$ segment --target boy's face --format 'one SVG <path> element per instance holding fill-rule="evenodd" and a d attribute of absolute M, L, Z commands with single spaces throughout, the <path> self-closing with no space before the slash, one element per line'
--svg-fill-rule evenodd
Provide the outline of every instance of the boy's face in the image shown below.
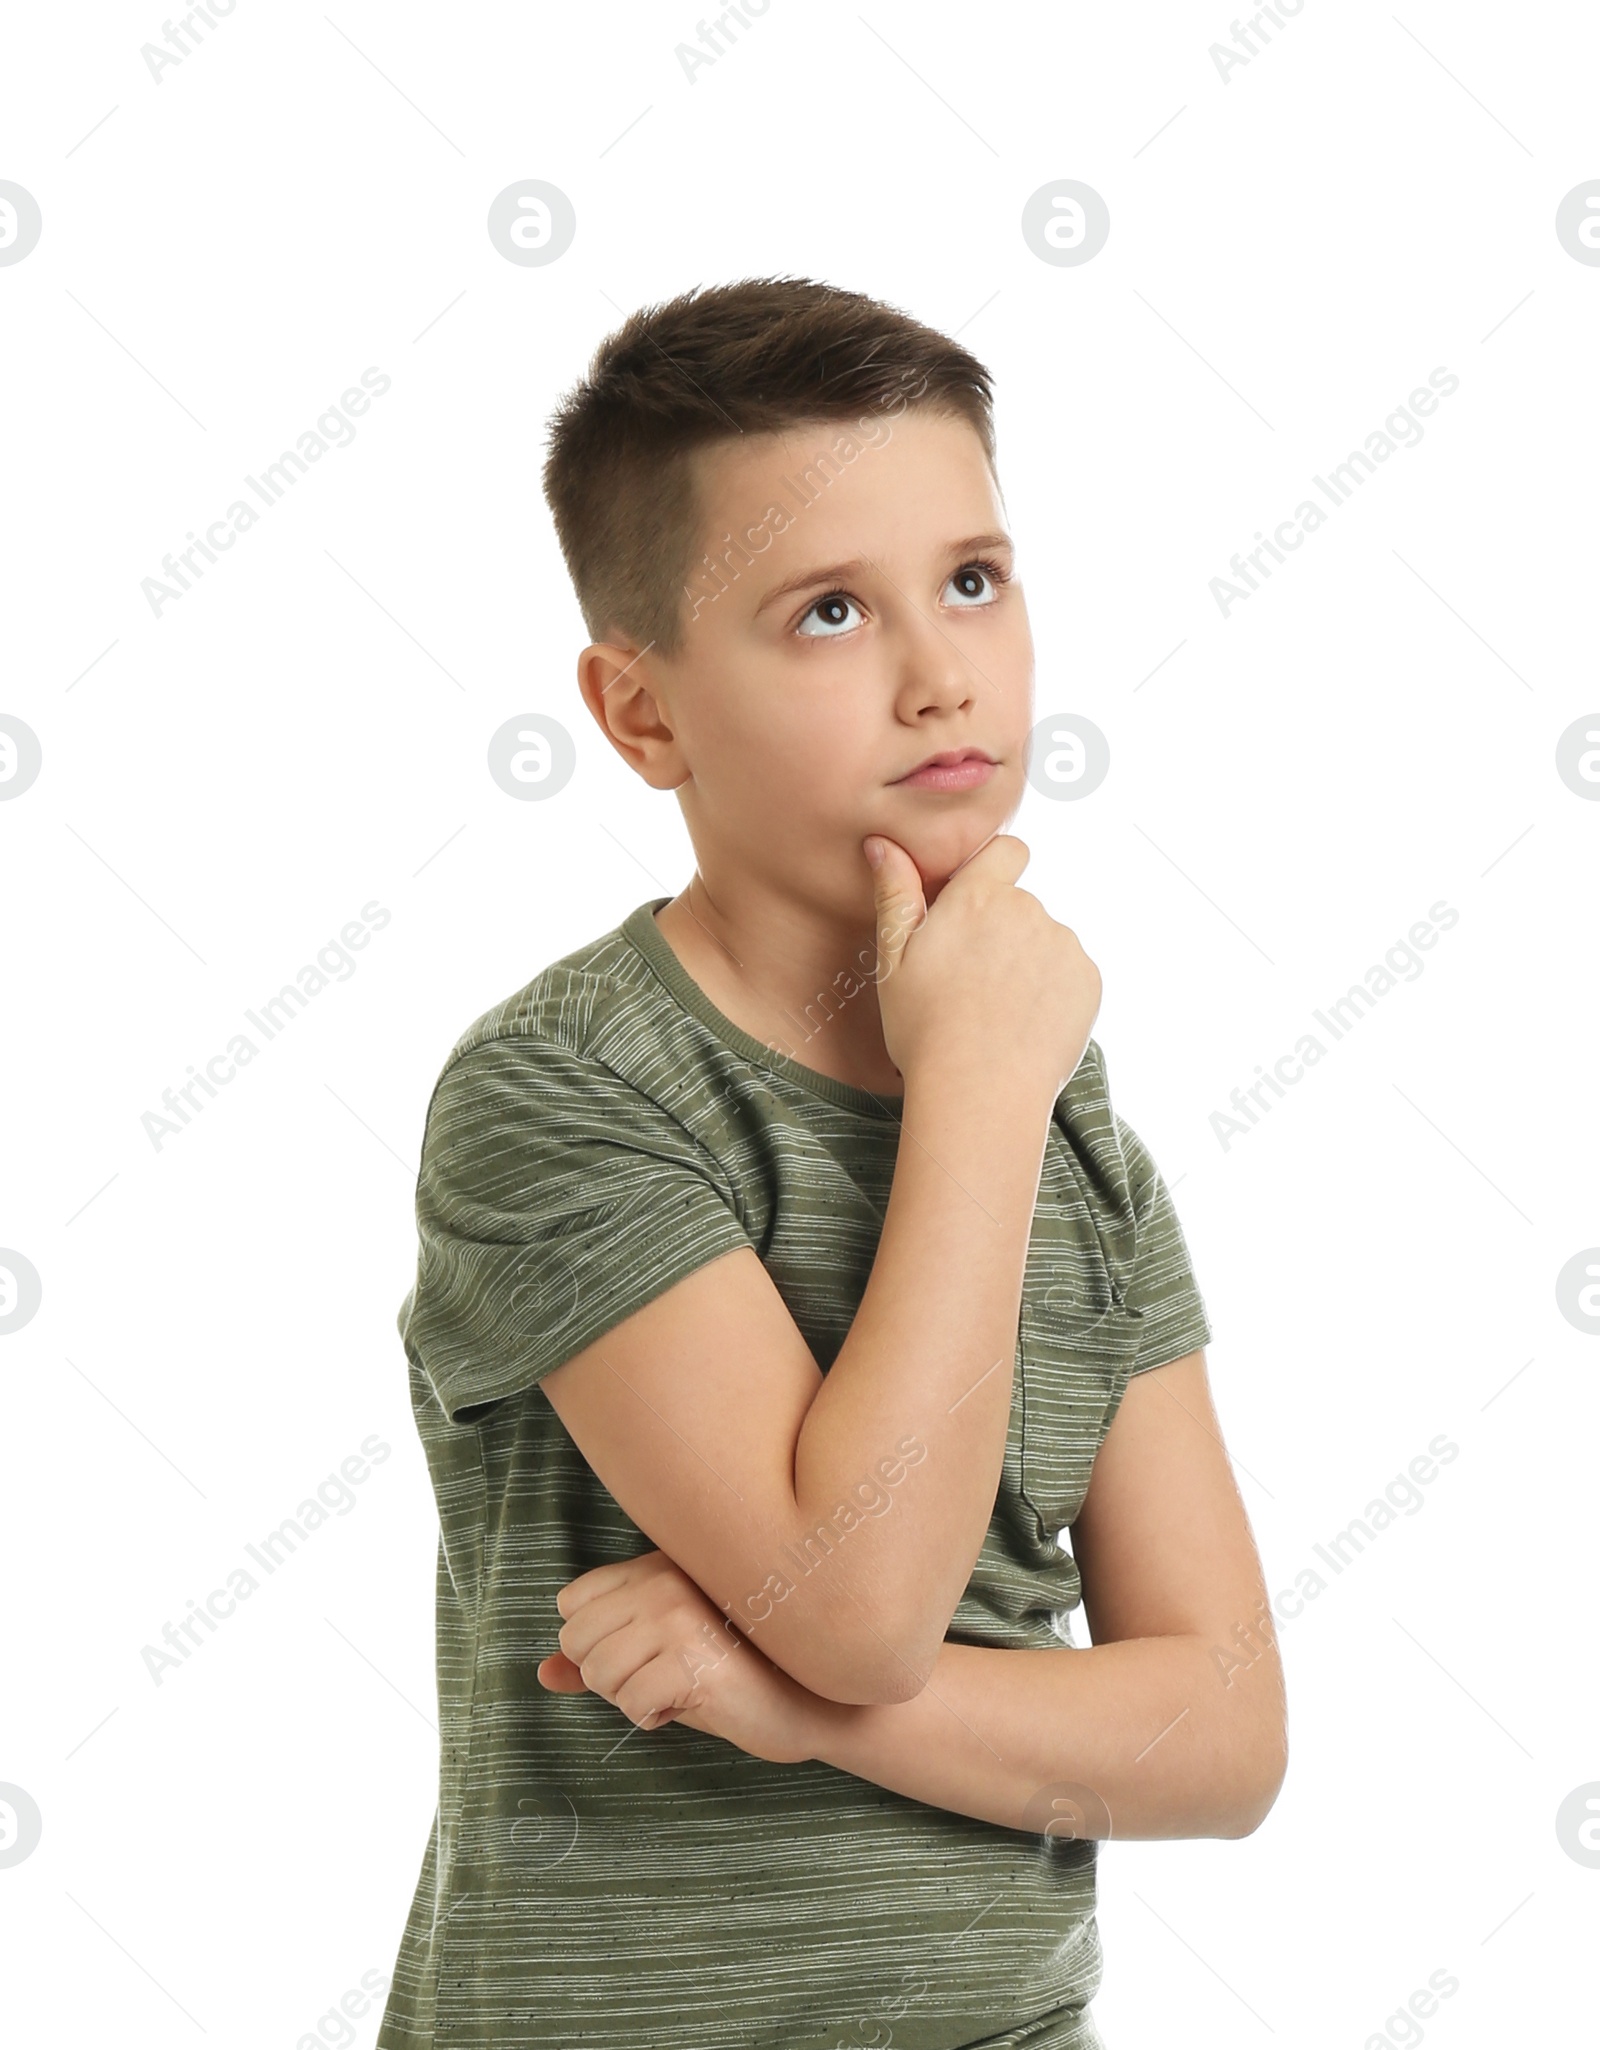
<path fill-rule="evenodd" d="M 956 866 L 1005 825 L 1020 805 L 1032 711 L 1033 648 L 1026 608 L 994 479 L 977 436 L 965 420 L 915 410 L 721 442 L 698 457 L 703 553 L 719 566 L 721 582 L 697 555 L 684 605 L 689 620 L 680 654 L 668 661 L 648 651 L 620 678 L 615 664 L 600 676 L 610 733 L 651 784 L 676 790 L 707 881 L 737 870 L 856 918 L 872 891 L 861 839 L 878 831 L 909 851 L 931 897 Z M 902 779 L 931 755 L 976 748 L 997 765 L 964 790 L 908 785 Z"/>

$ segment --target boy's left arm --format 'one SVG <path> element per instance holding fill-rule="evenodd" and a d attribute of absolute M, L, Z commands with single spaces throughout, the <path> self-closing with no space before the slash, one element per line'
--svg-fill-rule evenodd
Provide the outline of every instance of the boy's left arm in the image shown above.
<path fill-rule="evenodd" d="M 1285 1774 L 1287 1743 L 1283 1679 L 1259 1561 L 1209 1394 L 1203 1351 L 1133 1377 L 1100 1450 L 1072 1537 L 1093 1644 L 1084 1649 L 996 1649 L 945 1642 L 923 1691 L 902 1704 L 855 1706 L 813 1696 L 766 1664 L 745 1668 L 735 1721 L 719 1731 L 715 1714 L 680 1713 L 678 1719 L 766 1756 L 813 1757 L 926 1804 L 1037 1833 L 1125 1838 L 1240 1837 L 1253 1831 L 1269 1812 Z M 604 1649 L 605 1625 L 566 1605 L 563 1641 L 612 1681 L 635 1665 L 633 1655 L 613 1664 Z M 780 1742 L 762 1748 L 768 1713 Z M 618 1567 L 586 1577 L 603 1590 Z"/>
<path fill-rule="evenodd" d="M 945 1643 L 926 1688 L 909 1702 L 877 1708 L 818 1702 L 814 1756 L 918 1800 L 1008 1826 L 1043 1832 L 1058 1815 L 1064 1835 L 1127 1838 L 1241 1837 L 1257 1828 L 1275 1801 L 1288 1762 L 1284 1684 L 1260 1563 L 1211 1400 L 1203 1351 L 1133 1376 L 1094 1463 L 1089 1489 L 1071 1533 L 1093 1645 L 1085 1649 L 999 1650 Z"/>

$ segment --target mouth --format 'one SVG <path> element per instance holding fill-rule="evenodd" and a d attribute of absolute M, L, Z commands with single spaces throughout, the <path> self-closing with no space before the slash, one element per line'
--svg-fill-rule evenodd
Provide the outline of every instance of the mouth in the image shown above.
<path fill-rule="evenodd" d="M 964 791 L 986 783 L 998 765 L 992 757 L 978 747 L 938 753 L 929 757 L 911 771 L 894 781 L 891 786 L 942 791 Z"/>

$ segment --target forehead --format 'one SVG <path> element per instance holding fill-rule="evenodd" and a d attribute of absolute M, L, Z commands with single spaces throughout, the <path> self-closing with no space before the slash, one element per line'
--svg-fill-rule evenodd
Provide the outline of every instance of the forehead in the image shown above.
<path fill-rule="evenodd" d="M 911 408 L 893 416 L 865 411 L 860 417 L 800 423 L 769 433 L 726 438 L 698 452 L 694 464 L 700 524 L 716 538 L 727 528 L 737 536 L 744 524 L 764 520 L 776 506 L 789 516 L 790 525 L 772 537 L 769 559 L 809 549 L 824 532 L 835 534 L 873 517 L 892 516 L 897 526 L 924 525 L 933 530 L 965 531 L 964 513 L 986 513 L 998 507 L 997 488 L 980 436 L 965 417 Z"/>

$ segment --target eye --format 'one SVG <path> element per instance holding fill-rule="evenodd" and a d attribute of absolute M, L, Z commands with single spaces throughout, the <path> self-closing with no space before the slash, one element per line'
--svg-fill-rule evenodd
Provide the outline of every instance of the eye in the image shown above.
<path fill-rule="evenodd" d="M 982 558 L 961 566 L 949 580 L 949 584 L 958 586 L 987 583 L 992 587 L 992 595 L 985 597 L 982 590 L 965 589 L 962 593 L 963 602 L 954 609 L 979 609 L 997 601 L 1000 588 L 1010 581 L 1010 573 L 992 559 Z"/>
<path fill-rule="evenodd" d="M 825 618 L 823 624 L 829 631 L 813 633 L 807 631 L 807 622 L 815 615 L 837 615 L 840 611 L 856 610 L 855 601 L 843 592 L 834 592 L 816 600 L 807 610 L 796 630 L 803 638 L 835 638 L 839 632 L 851 630 L 851 622 L 834 617 Z"/>
<path fill-rule="evenodd" d="M 1011 581 L 1011 573 L 992 558 L 979 558 L 960 567 L 947 581 L 947 586 L 961 586 L 961 597 L 954 609 L 981 609 L 997 601 L 1000 588 Z M 853 630 L 853 623 L 847 615 L 860 609 L 847 593 L 835 591 L 813 601 L 795 630 L 804 638 L 832 638 Z M 822 631 L 810 631 L 807 624 L 816 615 Z M 990 587 L 989 595 L 983 594 L 985 582 Z"/>

